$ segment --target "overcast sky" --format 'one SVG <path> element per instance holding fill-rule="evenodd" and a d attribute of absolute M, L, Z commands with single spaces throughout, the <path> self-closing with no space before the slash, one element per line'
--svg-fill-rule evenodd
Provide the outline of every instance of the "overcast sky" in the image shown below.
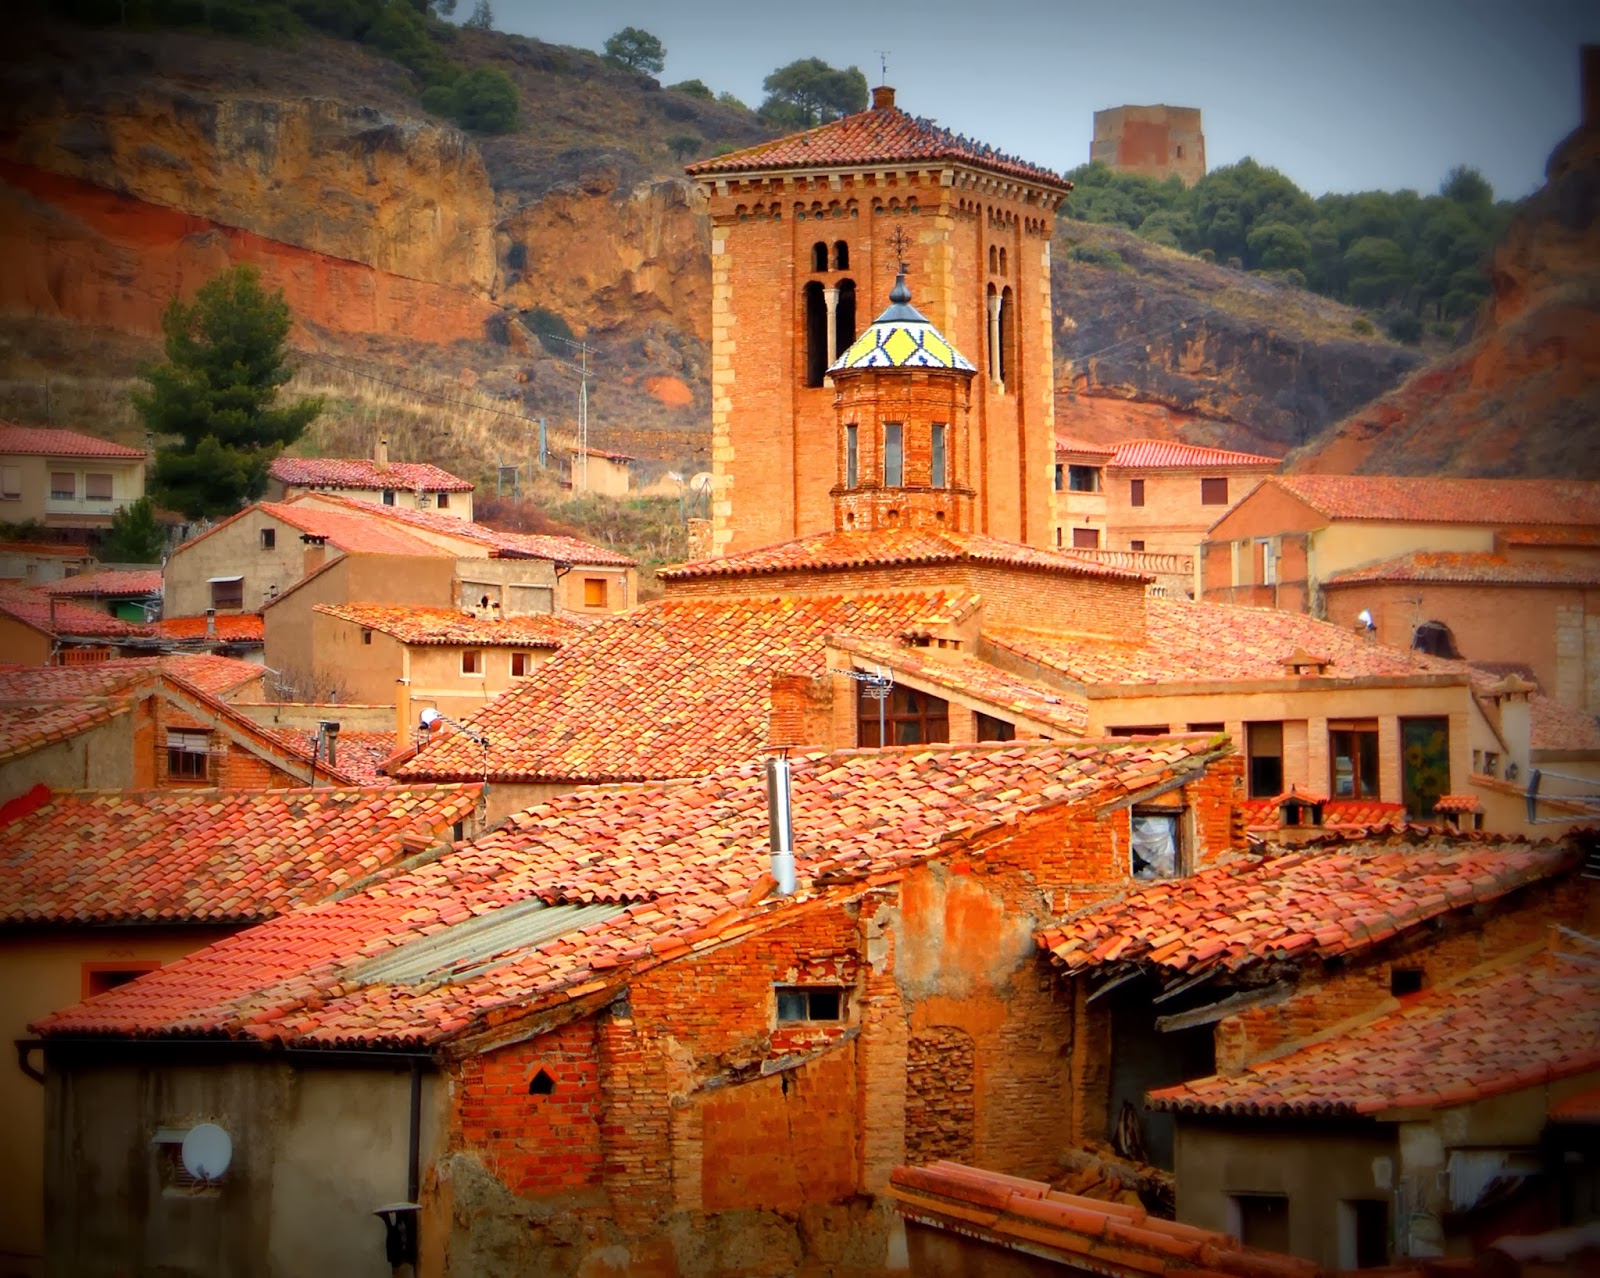
<path fill-rule="evenodd" d="M 1094 111 L 1117 105 L 1163 103 L 1201 108 L 1210 168 L 1249 156 L 1279 169 L 1311 193 L 1411 187 L 1429 193 L 1458 162 L 1479 167 L 1502 197 L 1518 198 L 1539 186 L 1547 153 L 1579 120 L 1578 45 L 1600 42 L 1600 3 L 1595 0 L 1020 0 L 810 0 L 779 5 L 766 0 L 491 0 L 496 28 L 599 51 L 608 35 L 630 24 L 657 34 L 668 50 L 664 84 L 696 77 L 755 106 L 771 69 L 813 55 L 839 66 L 858 65 L 876 85 L 882 49 L 903 109 L 1062 172 L 1087 161 Z M 474 0 L 459 0 L 458 20 L 471 10 Z"/>

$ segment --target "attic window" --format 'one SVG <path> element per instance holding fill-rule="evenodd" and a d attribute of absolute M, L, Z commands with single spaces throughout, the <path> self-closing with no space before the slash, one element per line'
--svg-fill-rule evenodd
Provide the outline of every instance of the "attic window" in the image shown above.
<path fill-rule="evenodd" d="M 776 1002 L 776 1019 L 779 1024 L 788 1024 L 812 1022 L 837 1022 L 842 1020 L 845 1006 L 845 989 L 837 986 L 793 987 L 780 986 L 775 988 Z"/>
<path fill-rule="evenodd" d="M 172 781 L 205 781 L 208 776 L 208 765 L 211 737 L 209 732 L 197 730 L 182 730 L 168 728 L 166 734 L 167 770 L 168 779 Z"/>
<path fill-rule="evenodd" d="M 1180 810 L 1144 811 L 1135 810 L 1131 817 L 1130 873 L 1135 880 L 1155 880 L 1176 877 L 1181 873 Z"/>
<path fill-rule="evenodd" d="M 529 1095 L 546 1096 L 552 1094 L 555 1089 L 555 1080 L 545 1069 L 541 1068 L 529 1083 L 528 1089 Z"/>
<path fill-rule="evenodd" d="M 362 641 L 363 645 L 371 645 L 373 633 L 369 627 L 362 630 Z"/>
<path fill-rule="evenodd" d="M 1424 987 L 1424 971 L 1419 968 L 1409 968 L 1393 967 L 1390 973 L 1390 995 L 1399 998 L 1419 993 Z"/>
<path fill-rule="evenodd" d="M 260 545 L 263 550 L 271 550 L 275 548 L 276 542 L 276 529 L 268 527 L 260 529 Z"/>

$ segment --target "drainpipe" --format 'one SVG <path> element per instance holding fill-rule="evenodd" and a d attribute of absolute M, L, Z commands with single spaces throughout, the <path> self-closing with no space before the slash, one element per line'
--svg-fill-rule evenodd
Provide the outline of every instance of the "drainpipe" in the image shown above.
<path fill-rule="evenodd" d="M 786 896 L 794 893 L 796 885 L 790 786 L 791 768 L 786 754 L 766 760 L 771 874 L 775 881 L 777 894 Z"/>

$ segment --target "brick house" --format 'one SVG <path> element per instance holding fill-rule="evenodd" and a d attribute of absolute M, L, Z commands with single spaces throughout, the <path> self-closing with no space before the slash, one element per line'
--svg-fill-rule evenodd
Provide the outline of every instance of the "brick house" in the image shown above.
<path fill-rule="evenodd" d="M 808 755 L 793 761 L 794 892 L 767 852 L 769 791 L 755 762 L 695 779 L 577 791 L 514 816 L 493 834 L 339 901 L 283 917 L 40 1023 L 51 1103 L 63 1118 L 48 1152 L 52 1263 L 87 1275 L 130 1261 L 226 1270 L 257 1245 L 327 1273 L 377 1269 L 383 1244 L 370 1209 L 409 1196 L 420 1203 L 420 1274 L 478 1273 L 497 1265 L 557 1275 L 605 1263 L 630 1273 L 787 1273 L 815 1264 L 873 1269 L 884 1263 L 892 1222 L 882 1194 L 897 1163 L 951 1156 L 1038 1176 L 1086 1129 L 1070 1015 L 1032 935 L 1048 919 L 1153 875 L 1193 872 L 1234 849 L 1239 762 L 1207 738 L 1152 742 L 1018 743 Z M 148 1140 L 180 1118 L 216 1120 L 234 1133 L 239 1160 L 179 1245 L 163 1223 L 177 1211 Z M 305 1153 L 310 1121 L 347 1153 L 336 1168 Z M 149 1047 L 176 1034 L 232 1047 L 178 1046 L 166 1064 Z M 73 1161 L 87 1125 L 100 1131 L 92 1173 Z M 248 1213 L 260 1235 L 234 1227 Z"/>
<path fill-rule="evenodd" d="M 0 861 L 0 1028 L 8 1042 L 26 1044 L 28 1023 L 281 913 L 320 900 L 474 829 L 477 787 L 338 788 L 231 791 L 180 789 L 52 792 L 42 785 L 0 805 L 0 837 L 7 851 Z M 0 1252 L 8 1263 L 42 1264 L 44 1095 L 35 1044 L 0 1079 L 0 1119 L 8 1138 L 0 1144 L 0 1176 L 9 1191 L 0 1200 Z"/>
<path fill-rule="evenodd" d="M 473 484 L 427 462 L 390 462 L 388 437 L 379 436 L 371 459 L 353 459 L 277 457 L 269 467 L 267 499 L 282 500 L 310 492 L 329 491 L 366 503 L 385 507 L 438 511 L 458 520 L 473 521 Z"/>

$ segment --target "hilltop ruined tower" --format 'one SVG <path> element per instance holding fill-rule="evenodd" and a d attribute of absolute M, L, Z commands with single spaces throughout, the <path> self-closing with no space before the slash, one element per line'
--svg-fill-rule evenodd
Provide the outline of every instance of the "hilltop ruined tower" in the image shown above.
<path fill-rule="evenodd" d="M 712 226 L 713 549 L 719 555 L 832 529 L 840 460 L 832 365 L 861 334 L 903 260 L 925 318 L 976 363 L 965 430 L 949 438 L 964 454 L 950 463 L 970 487 L 972 530 L 1041 546 L 1050 538 L 1054 426 L 1049 248 L 1055 211 L 1072 187 L 1061 177 L 898 110 L 891 87 L 879 87 L 870 109 L 817 128 L 693 165 L 688 171 L 708 200 Z"/>
<path fill-rule="evenodd" d="M 1190 187 L 1206 174 L 1205 146 L 1200 109 L 1162 105 L 1146 106 L 1127 105 L 1094 113 L 1090 158 L 1116 170 L 1141 174 L 1161 181 L 1176 173 Z"/>

